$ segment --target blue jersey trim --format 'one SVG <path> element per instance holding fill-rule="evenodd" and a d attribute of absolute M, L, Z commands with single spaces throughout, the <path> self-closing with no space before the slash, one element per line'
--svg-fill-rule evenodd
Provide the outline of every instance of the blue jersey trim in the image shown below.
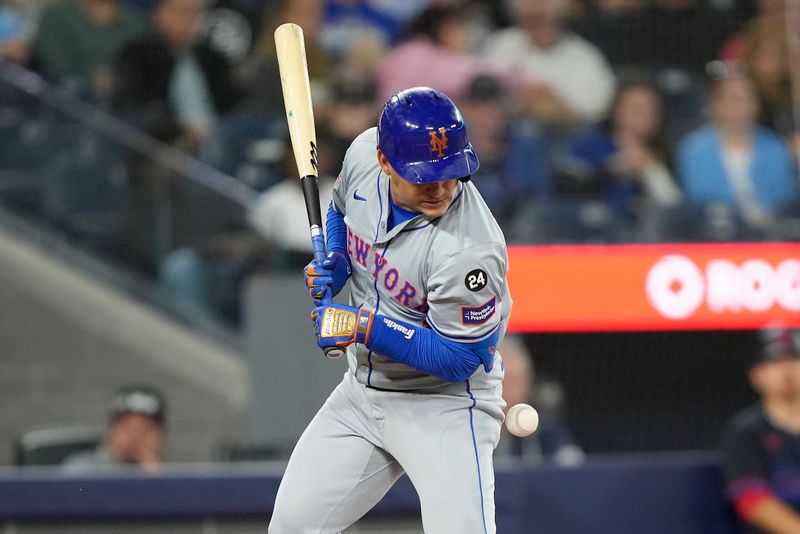
<path fill-rule="evenodd" d="M 379 202 L 379 215 L 377 224 L 375 237 L 373 243 L 373 247 L 378 238 L 382 216 L 383 208 L 380 184 L 382 174 L 379 170 L 376 182 L 377 194 Z M 368 353 L 368 366 L 369 368 L 367 380 L 367 385 L 371 386 L 371 377 L 373 369 L 372 362 L 372 353 L 371 349 Z M 380 305 L 380 294 L 377 288 L 377 279 L 375 279 L 373 285 L 376 298 L 376 304 L 374 312 L 377 315 Z M 381 257 L 382 260 L 388 248 L 388 243 L 382 254 Z"/>
<path fill-rule="evenodd" d="M 447 339 L 460 342 L 473 343 L 483 341 L 491 337 L 500 325 L 499 324 L 487 333 L 476 336 L 454 336 L 443 333 L 435 324 L 429 316 L 426 316 L 425 320 L 430 327 L 439 335 Z"/>
<path fill-rule="evenodd" d="M 471 406 L 469 407 L 470 427 L 474 451 L 478 477 L 478 483 L 481 500 L 481 509 L 484 533 L 488 534 L 486 523 L 484 504 L 484 498 L 482 484 L 480 461 L 473 419 L 473 410 L 476 405 L 476 400 L 471 392 L 469 381 L 468 379 L 466 382 L 466 390 L 472 402 Z"/>
<path fill-rule="evenodd" d="M 387 205 L 389 209 L 387 224 L 387 230 L 390 231 L 395 227 L 418 216 L 419 212 L 410 211 L 396 204 L 391 193 L 391 183 L 389 183 L 388 190 L 389 203 Z"/>
<path fill-rule="evenodd" d="M 418 230 L 423 229 L 431 225 L 434 221 L 430 221 L 425 224 L 421 226 L 410 228 L 406 228 L 402 229 L 399 233 L 409 232 Z"/>

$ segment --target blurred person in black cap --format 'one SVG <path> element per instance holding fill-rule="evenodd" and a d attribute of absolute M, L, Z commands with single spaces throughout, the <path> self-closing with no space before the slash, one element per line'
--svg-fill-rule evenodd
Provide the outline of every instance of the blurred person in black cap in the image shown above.
<path fill-rule="evenodd" d="M 498 444 L 495 450 L 495 458 L 507 458 L 530 463 L 550 463 L 562 466 L 574 466 L 585 460 L 585 454 L 573 438 L 572 434 L 562 417 L 564 394 L 562 386 L 554 381 L 535 376 L 533 358 L 520 337 L 508 335 L 498 349 L 501 354 L 504 372 L 502 395 L 507 409 L 519 403 L 529 403 L 535 406 L 540 416 L 539 427 L 535 433 L 527 437 L 515 437 L 503 426 Z"/>
<path fill-rule="evenodd" d="M 152 388 L 143 386 L 128 386 L 119 390 L 112 399 L 109 412 L 109 419 L 104 442 L 95 450 L 78 453 L 67 458 L 63 464 L 66 471 L 73 472 L 83 472 L 109 468 L 115 466 L 134 466 L 148 472 L 156 472 L 162 463 L 166 440 L 165 419 L 166 401 L 162 394 Z"/>
<path fill-rule="evenodd" d="M 549 139 L 546 129 L 536 119 L 517 113 L 514 100 L 503 81 L 491 74 L 481 73 L 472 78 L 467 86 L 466 93 L 459 102 L 460 109 L 470 127 L 470 140 L 475 148 L 481 155 L 481 166 L 473 178 L 475 184 L 500 225 L 505 231 L 516 211 L 527 208 L 531 200 L 539 201 L 550 195 L 550 159 L 548 155 Z"/>
<path fill-rule="evenodd" d="M 325 123 L 323 127 L 329 134 L 329 147 L 333 173 L 338 172 L 344 159 L 345 152 L 354 138 L 365 130 L 376 124 L 383 102 L 378 103 L 376 86 L 370 79 L 340 79 L 333 82 L 330 89 L 330 97 L 326 107 L 322 112 L 318 120 Z"/>
<path fill-rule="evenodd" d="M 728 425 L 723 435 L 722 444 L 727 495 L 732 500 L 745 534 L 800 532 L 800 330 L 774 326 L 759 330 L 759 349 L 749 371 L 749 381 L 760 397 L 760 402 L 736 415 Z"/>

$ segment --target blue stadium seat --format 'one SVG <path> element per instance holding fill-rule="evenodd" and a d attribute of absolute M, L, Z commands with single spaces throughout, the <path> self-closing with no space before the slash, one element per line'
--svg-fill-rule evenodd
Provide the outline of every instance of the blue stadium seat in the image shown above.
<path fill-rule="evenodd" d="M 42 123 L 22 109 L 11 107 L 0 107 L 0 180 L 0 201 L 12 206 L 38 212 L 42 182 L 42 172 L 51 152 L 48 143 L 47 130 Z"/>
<path fill-rule="evenodd" d="M 199 156 L 201 160 L 220 171 L 240 179 L 258 191 L 262 191 L 278 182 L 282 178 L 281 165 L 285 151 L 288 147 L 286 140 L 286 120 L 271 120 L 263 117 L 251 115 L 230 115 L 222 119 L 215 129 L 211 137 L 201 148 Z"/>
<path fill-rule="evenodd" d="M 48 165 L 45 174 L 44 201 L 44 212 L 49 223 L 74 235 L 92 242 L 104 243 L 118 234 L 121 217 L 121 208 L 128 189 L 128 173 L 121 149 L 91 132 L 84 131 L 79 139 L 75 140 L 72 149 L 61 149 Z"/>

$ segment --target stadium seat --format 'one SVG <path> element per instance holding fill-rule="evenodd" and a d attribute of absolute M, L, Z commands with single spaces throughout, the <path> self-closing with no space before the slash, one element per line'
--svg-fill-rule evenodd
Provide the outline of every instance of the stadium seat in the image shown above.
<path fill-rule="evenodd" d="M 96 448 L 101 443 L 102 437 L 96 428 L 77 425 L 75 426 L 61 426 L 47 427 L 29 430 L 18 437 L 14 444 L 14 463 L 18 466 L 35 466 L 58 465 L 74 453 Z"/>
<path fill-rule="evenodd" d="M 223 443 L 218 446 L 214 454 L 214 460 L 221 462 L 251 462 L 281 460 L 288 460 L 293 448 L 291 444 L 272 442 L 232 442 L 230 443 Z"/>
<path fill-rule="evenodd" d="M 121 216 L 120 211 L 128 185 L 127 169 L 119 148 L 92 133 L 84 132 L 71 149 L 62 149 L 45 170 L 44 207 L 45 216 L 53 226 L 64 229 L 71 234 L 94 242 L 103 243 L 112 238 L 119 230 Z"/>
<path fill-rule="evenodd" d="M 42 171 L 50 153 L 46 129 L 41 122 L 26 114 L 24 110 L 17 108 L 0 106 L 0 145 L 3 149 L 0 153 L 0 199 L 11 205 L 35 211 L 38 209 L 43 178 Z"/>
<path fill-rule="evenodd" d="M 200 159 L 209 165 L 225 173 L 238 178 L 257 190 L 262 191 L 275 184 L 282 177 L 281 166 L 285 151 L 288 147 L 285 141 L 285 121 L 270 120 L 264 117 L 233 115 L 225 118 L 218 124 L 210 139 L 204 144 L 200 151 Z"/>

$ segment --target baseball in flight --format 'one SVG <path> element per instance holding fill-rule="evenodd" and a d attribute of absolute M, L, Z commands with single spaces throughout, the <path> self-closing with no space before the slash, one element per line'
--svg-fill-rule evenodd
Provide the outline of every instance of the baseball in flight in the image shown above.
<path fill-rule="evenodd" d="M 511 434 L 518 437 L 525 437 L 530 435 L 535 432 L 539 424 L 539 416 L 537 411 L 528 404 L 521 403 L 513 406 L 507 411 L 505 421 L 506 427 Z"/>

